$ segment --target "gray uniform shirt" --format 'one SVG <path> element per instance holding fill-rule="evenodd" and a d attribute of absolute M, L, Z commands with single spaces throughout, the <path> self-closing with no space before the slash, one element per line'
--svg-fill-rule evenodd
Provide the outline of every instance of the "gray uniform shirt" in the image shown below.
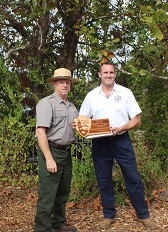
<path fill-rule="evenodd" d="M 67 100 L 67 104 L 65 106 L 65 104 L 61 98 L 54 92 L 53 94 L 44 98 L 37 104 L 36 109 L 36 128 L 41 127 L 46 127 L 48 128 L 46 133 L 47 135 L 48 140 L 57 144 L 66 145 L 70 143 L 72 143 L 75 138 L 75 133 L 73 128 L 72 127 L 72 121 L 78 116 L 78 112 L 76 108 L 73 103 L 72 103 Z"/>

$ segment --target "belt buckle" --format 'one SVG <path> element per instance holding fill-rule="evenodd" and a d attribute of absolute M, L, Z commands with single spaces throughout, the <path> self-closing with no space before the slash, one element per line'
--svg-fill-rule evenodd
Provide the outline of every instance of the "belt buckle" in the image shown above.
<path fill-rule="evenodd" d="M 70 151 L 71 147 L 71 145 L 69 145 L 66 147 L 66 151 Z"/>

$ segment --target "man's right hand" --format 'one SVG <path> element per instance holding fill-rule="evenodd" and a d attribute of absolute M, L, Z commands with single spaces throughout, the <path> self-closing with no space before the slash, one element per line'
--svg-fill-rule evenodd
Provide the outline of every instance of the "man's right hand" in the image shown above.
<path fill-rule="evenodd" d="M 46 162 L 47 170 L 52 173 L 56 173 L 57 171 L 57 166 L 55 161 L 53 158 L 51 159 L 46 160 Z"/>

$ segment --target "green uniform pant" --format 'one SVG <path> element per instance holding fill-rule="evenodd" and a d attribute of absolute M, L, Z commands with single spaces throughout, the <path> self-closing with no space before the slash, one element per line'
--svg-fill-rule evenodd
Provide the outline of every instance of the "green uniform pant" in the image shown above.
<path fill-rule="evenodd" d="M 70 192 L 70 188 L 72 176 L 72 161 L 70 151 L 65 151 L 56 149 L 52 147 L 50 149 L 54 159 L 56 162 L 58 171 L 55 173 L 51 173 L 47 171 L 46 165 L 46 161 L 44 156 L 39 147 L 37 152 L 38 156 L 38 178 L 39 176 L 38 185 L 38 196 L 37 211 L 36 215 L 35 220 L 34 232 L 41 232 L 45 231 L 50 232 L 52 227 L 55 228 L 57 227 L 66 221 L 65 216 L 65 211 L 66 203 L 68 199 Z"/>

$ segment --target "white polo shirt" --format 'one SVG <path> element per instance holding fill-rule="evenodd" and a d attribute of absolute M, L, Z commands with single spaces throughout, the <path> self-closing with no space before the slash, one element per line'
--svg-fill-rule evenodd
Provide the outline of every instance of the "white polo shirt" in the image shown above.
<path fill-rule="evenodd" d="M 111 127 L 119 127 L 127 123 L 131 119 L 142 112 L 131 90 L 115 83 L 115 84 L 111 93 L 109 97 L 106 97 L 102 89 L 101 85 L 98 87 L 89 92 L 86 96 L 81 106 L 80 110 L 79 115 L 84 115 L 87 117 L 93 117 L 93 119 L 105 118 L 109 118 Z"/>

